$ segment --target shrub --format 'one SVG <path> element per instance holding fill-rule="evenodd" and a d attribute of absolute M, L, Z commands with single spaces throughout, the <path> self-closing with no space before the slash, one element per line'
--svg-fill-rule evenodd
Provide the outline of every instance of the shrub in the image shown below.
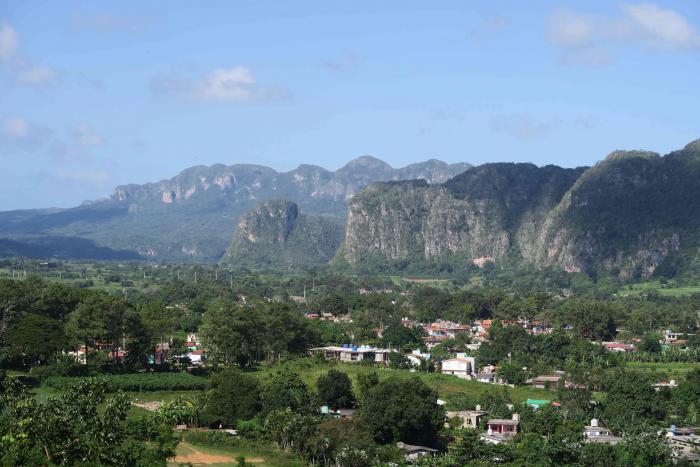
<path fill-rule="evenodd" d="M 240 443 L 239 439 L 224 431 L 213 431 L 193 430 L 185 433 L 183 437 L 186 442 L 196 445 L 211 446 L 239 447 Z"/>
<path fill-rule="evenodd" d="M 108 387 L 111 392 L 120 391 L 140 392 L 161 391 L 183 391 L 204 390 L 207 386 L 207 379 L 191 375 L 187 373 L 138 373 L 136 374 L 125 374 L 103 375 L 102 378 L 107 381 Z M 77 378 L 57 376 L 59 377 L 50 377 L 45 380 L 43 384 L 48 387 L 59 390 L 64 390 L 85 378 Z"/>

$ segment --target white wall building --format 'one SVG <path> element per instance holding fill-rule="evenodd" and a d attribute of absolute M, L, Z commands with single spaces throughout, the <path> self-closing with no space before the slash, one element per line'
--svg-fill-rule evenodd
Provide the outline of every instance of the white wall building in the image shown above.
<path fill-rule="evenodd" d="M 476 364 L 476 359 L 473 357 L 464 356 L 464 357 L 448 359 L 442 361 L 441 372 L 444 374 L 449 374 L 457 376 L 461 378 L 471 378 L 475 372 Z"/>

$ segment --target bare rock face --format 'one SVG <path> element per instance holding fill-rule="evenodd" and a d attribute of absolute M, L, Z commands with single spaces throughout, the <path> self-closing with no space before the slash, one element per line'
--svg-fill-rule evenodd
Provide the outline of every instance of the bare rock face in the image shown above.
<path fill-rule="evenodd" d="M 295 222 L 299 216 L 299 211 L 297 205 L 291 201 L 283 200 L 272 200 L 262 203 L 250 210 L 244 215 L 239 223 L 239 231 L 242 239 L 251 243 L 264 242 L 262 243 L 282 244 L 286 242 L 294 227 Z"/>
<path fill-rule="evenodd" d="M 461 253 L 466 259 L 485 256 L 500 257 L 507 251 L 511 239 L 498 222 L 494 222 L 479 214 L 478 209 L 466 202 L 455 198 L 443 187 L 432 187 L 420 182 L 376 183 L 353 199 L 350 205 L 343 256 L 351 263 L 358 263 L 366 254 L 375 254 L 389 260 L 430 259 Z"/>

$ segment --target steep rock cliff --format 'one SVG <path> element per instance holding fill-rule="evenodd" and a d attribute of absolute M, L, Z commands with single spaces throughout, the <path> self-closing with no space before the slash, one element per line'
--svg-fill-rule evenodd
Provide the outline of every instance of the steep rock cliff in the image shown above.
<path fill-rule="evenodd" d="M 287 200 L 271 200 L 261 203 L 244 214 L 240 220 L 237 232 L 221 263 L 238 267 L 284 269 L 305 268 L 320 265 L 328 261 L 338 249 L 343 237 L 343 227 L 338 222 L 327 217 L 302 214 L 294 202 Z"/>

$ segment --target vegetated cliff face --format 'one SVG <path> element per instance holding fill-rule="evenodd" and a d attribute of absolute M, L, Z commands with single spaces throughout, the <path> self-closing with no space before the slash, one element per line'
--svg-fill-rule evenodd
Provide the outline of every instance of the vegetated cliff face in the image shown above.
<path fill-rule="evenodd" d="M 324 216 L 305 215 L 300 212 L 296 203 L 288 200 L 268 200 L 251 209 L 242 217 L 235 237 L 221 262 L 235 267 L 285 269 L 308 268 L 326 263 L 336 252 L 343 238 L 343 226 L 334 220 Z"/>
<path fill-rule="evenodd" d="M 700 142 L 696 141 L 683 149 L 662 157 L 654 153 L 638 151 L 616 151 L 582 175 L 546 220 L 540 240 L 532 258 L 535 264 L 559 266 L 571 271 L 596 271 L 615 274 L 625 279 L 636 277 L 648 277 L 656 273 L 671 275 L 697 262 L 697 252 L 700 245 L 700 151 Z"/>
<path fill-rule="evenodd" d="M 350 204 L 346 237 L 339 256 L 352 265 L 379 258 L 391 262 L 405 262 L 451 258 L 481 266 L 486 262 L 514 261 L 537 268 L 553 267 L 572 272 L 613 274 L 625 279 L 633 277 L 648 277 L 656 273 L 672 274 L 692 264 L 697 265 L 700 240 L 700 142 L 693 142 L 683 149 L 662 157 L 654 153 L 637 151 L 615 152 L 592 168 L 567 169 L 551 166 L 539 168 L 531 164 L 488 164 L 473 168 L 438 186 L 429 186 L 421 183 L 375 184 L 353 198 Z"/>
<path fill-rule="evenodd" d="M 395 261 L 429 259 L 453 254 L 459 252 L 471 257 L 500 256 L 507 248 L 507 240 L 498 226 L 491 226 L 493 219 L 480 215 L 468 203 L 455 198 L 445 187 L 432 187 L 420 182 L 375 183 L 353 199 L 350 205 L 342 254 L 349 263 L 357 263 L 367 256 L 373 256 Z"/>
<path fill-rule="evenodd" d="M 370 183 L 379 180 L 398 180 L 408 178 L 420 178 L 432 183 L 441 183 L 468 168 L 469 164 L 448 164 L 433 160 L 396 169 L 375 158 L 365 156 L 354 160 L 335 172 L 311 165 L 303 165 L 289 172 L 279 172 L 267 167 L 249 164 L 197 166 L 185 170 L 173 178 L 153 183 L 118 186 L 109 199 L 92 202 L 75 208 L 57 211 L 41 210 L 0 213 L 0 237 L 15 240 L 45 236 L 70 239 L 76 242 L 86 239 L 93 241 L 97 246 L 130 253 L 133 257 L 160 260 L 191 261 L 218 261 L 230 243 L 241 215 L 262 201 L 282 198 L 294 200 L 305 213 L 334 216 L 344 222 L 347 214 L 347 200 Z M 71 258 L 72 250 L 64 249 L 55 253 Z"/>
<path fill-rule="evenodd" d="M 457 254 L 466 261 L 482 265 L 487 261 L 496 261 L 503 258 L 515 247 L 527 249 L 548 211 L 554 207 L 568 187 L 576 180 L 582 169 L 563 169 L 551 166 L 539 168 L 531 164 L 488 164 L 470 169 L 440 186 L 429 186 L 423 182 L 376 183 L 352 199 L 349 210 L 346 238 L 342 254 L 349 263 L 361 262 L 363 254 L 378 255 L 390 260 L 421 259 L 428 260 Z"/>

